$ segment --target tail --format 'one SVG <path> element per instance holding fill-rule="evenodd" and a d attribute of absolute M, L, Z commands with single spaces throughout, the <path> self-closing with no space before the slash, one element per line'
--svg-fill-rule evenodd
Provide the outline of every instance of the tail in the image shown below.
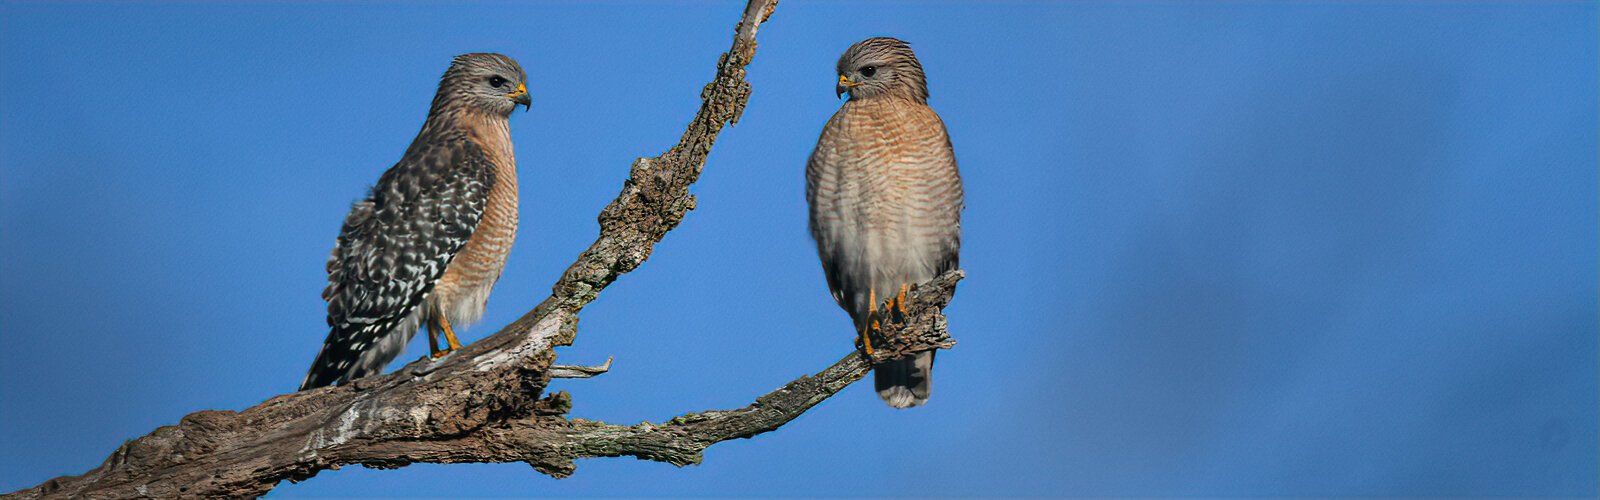
<path fill-rule="evenodd" d="M 877 365 L 873 368 L 876 390 L 885 403 L 894 408 L 901 409 L 923 405 L 929 398 L 931 390 L 931 371 L 935 355 L 934 351 L 925 351 L 914 355 L 887 361 Z"/>
<path fill-rule="evenodd" d="M 301 385 L 301 390 L 340 384 L 356 379 L 380 373 L 387 364 L 403 353 L 406 344 L 417 332 L 424 318 L 419 312 L 423 308 L 412 308 L 398 316 L 388 316 L 369 323 L 340 323 L 332 327 L 323 345 Z"/>
<path fill-rule="evenodd" d="M 315 388 L 323 387 L 332 384 L 337 381 L 337 377 L 331 376 L 326 372 L 310 372 L 303 380 L 302 384 L 298 390 L 303 391 Z"/>
<path fill-rule="evenodd" d="M 347 349 L 341 349 L 342 346 L 330 345 L 325 344 L 312 364 L 299 389 L 301 391 L 332 385 L 338 382 L 349 373 L 348 365 L 342 366 L 338 364 L 339 360 L 351 357 Z"/>
<path fill-rule="evenodd" d="M 369 331 L 376 325 L 363 325 L 355 330 L 343 330 L 333 328 L 312 364 L 299 389 L 301 391 L 337 384 L 368 375 L 376 371 L 370 362 L 362 359 L 364 353 L 360 350 L 352 349 L 352 338 L 371 338 Z M 370 350 L 377 348 L 379 343 L 364 343 L 358 344 Z M 389 359 L 382 359 L 382 363 L 386 363 Z M 376 368 L 381 368 L 381 363 Z"/>

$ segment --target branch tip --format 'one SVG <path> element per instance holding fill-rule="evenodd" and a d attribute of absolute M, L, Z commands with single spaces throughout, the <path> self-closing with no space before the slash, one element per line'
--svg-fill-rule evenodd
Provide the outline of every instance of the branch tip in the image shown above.
<path fill-rule="evenodd" d="M 551 378 L 590 378 L 608 372 L 612 364 L 614 357 L 608 357 L 607 361 L 601 365 L 590 366 L 578 365 L 551 365 L 547 371 Z"/>

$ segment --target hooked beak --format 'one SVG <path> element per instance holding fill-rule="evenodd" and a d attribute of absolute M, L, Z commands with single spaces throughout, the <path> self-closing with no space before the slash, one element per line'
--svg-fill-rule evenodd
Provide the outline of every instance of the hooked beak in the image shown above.
<path fill-rule="evenodd" d="M 519 83 L 517 90 L 514 92 L 506 95 L 506 97 L 512 100 L 516 104 L 524 105 L 526 111 L 531 109 L 531 97 L 528 92 L 525 84 Z"/>
<path fill-rule="evenodd" d="M 849 88 L 850 88 L 861 84 L 857 82 L 851 82 L 845 75 L 840 75 L 835 89 L 836 91 L 836 97 L 842 98 L 842 95 L 847 92 Z"/>

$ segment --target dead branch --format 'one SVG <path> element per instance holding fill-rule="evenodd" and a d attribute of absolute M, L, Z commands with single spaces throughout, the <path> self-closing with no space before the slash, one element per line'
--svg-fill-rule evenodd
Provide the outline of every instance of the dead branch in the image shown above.
<path fill-rule="evenodd" d="M 614 358 L 608 358 L 604 364 L 592 366 L 572 365 L 551 365 L 547 371 L 551 378 L 590 378 L 609 371 Z"/>
<path fill-rule="evenodd" d="M 751 90 L 743 76 L 756 48 L 755 33 L 776 6 L 776 0 L 750 0 L 736 30 L 732 48 L 719 59 L 715 79 L 704 88 L 702 105 L 678 143 L 659 157 L 636 159 L 620 195 L 599 214 L 600 236 L 557 281 L 550 296 L 525 315 L 496 333 L 438 360 L 423 358 L 389 374 L 360 379 L 349 384 L 277 396 L 243 411 L 202 410 L 122 445 L 98 467 L 81 475 L 58 477 L 2 498 L 254 497 L 265 494 L 283 480 L 302 481 L 322 471 L 352 464 L 391 469 L 414 463 L 525 462 L 541 472 L 558 477 L 570 475 L 578 458 L 629 456 L 681 465 L 699 463 L 702 450 L 715 443 L 774 430 L 865 375 L 873 360 L 853 352 L 822 372 L 796 380 L 740 409 L 687 414 L 662 423 L 625 426 L 565 417 L 572 403 L 565 391 L 541 397 L 552 376 L 591 376 L 610 367 L 553 366 L 555 348 L 572 342 L 579 312 L 620 275 L 640 266 L 660 239 L 695 206 L 688 187 L 694 183 L 722 126 L 737 122 Z M 951 345 L 940 309 L 947 303 L 963 273 L 955 270 L 913 290 L 905 323 L 886 325 L 879 359 Z"/>

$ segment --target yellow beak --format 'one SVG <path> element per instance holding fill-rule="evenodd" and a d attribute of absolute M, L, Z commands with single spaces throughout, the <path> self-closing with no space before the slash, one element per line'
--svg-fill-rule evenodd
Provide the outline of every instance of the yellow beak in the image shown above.
<path fill-rule="evenodd" d="M 836 96 L 841 96 L 850 88 L 861 84 L 857 82 L 852 82 L 844 75 L 840 75 L 836 89 Z"/>
<path fill-rule="evenodd" d="M 524 105 L 525 110 L 531 109 L 531 98 L 524 83 L 519 83 L 518 87 L 516 91 L 507 95 L 514 103 Z"/>

